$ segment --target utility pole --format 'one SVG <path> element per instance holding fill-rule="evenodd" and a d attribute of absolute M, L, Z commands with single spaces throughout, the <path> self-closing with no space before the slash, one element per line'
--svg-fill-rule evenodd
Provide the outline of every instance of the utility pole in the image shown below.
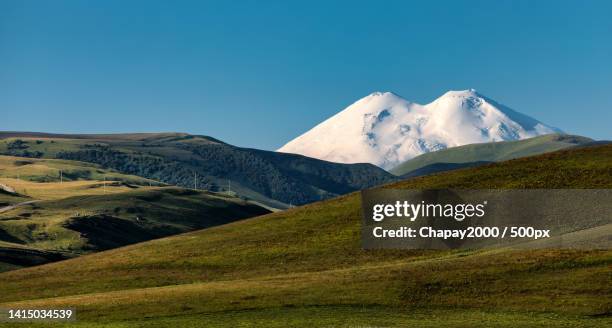
<path fill-rule="evenodd" d="M 59 170 L 60 176 L 60 183 L 63 183 L 63 174 L 61 169 Z"/>
<path fill-rule="evenodd" d="M 106 178 L 104 175 L 103 190 L 105 194 L 106 192 Z"/>
<path fill-rule="evenodd" d="M 228 195 L 231 195 L 231 180 L 228 179 Z"/>
<path fill-rule="evenodd" d="M 194 172 L 194 189 L 197 190 L 197 172 Z"/>

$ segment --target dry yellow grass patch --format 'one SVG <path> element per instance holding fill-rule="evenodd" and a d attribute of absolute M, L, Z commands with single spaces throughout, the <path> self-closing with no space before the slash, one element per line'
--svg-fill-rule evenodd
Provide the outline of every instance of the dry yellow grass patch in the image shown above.
<path fill-rule="evenodd" d="M 55 182 L 40 183 L 11 178 L 0 178 L 0 182 L 15 189 L 17 193 L 28 196 L 35 199 L 42 200 L 55 200 L 73 196 L 94 195 L 101 195 L 128 191 L 132 189 L 123 184 L 113 181 L 99 181 L 95 180 L 89 181 L 77 181 Z M 150 188 L 148 187 L 140 187 L 143 188 Z"/>

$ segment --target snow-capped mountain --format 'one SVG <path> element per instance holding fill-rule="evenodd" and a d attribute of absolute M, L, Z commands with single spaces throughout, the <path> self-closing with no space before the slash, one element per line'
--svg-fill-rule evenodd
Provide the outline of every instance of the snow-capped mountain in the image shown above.
<path fill-rule="evenodd" d="M 423 153 L 467 144 L 524 139 L 544 134 L 557 133 L 561 131 L 511 109 L 477 93 L 474 89 L 460 91 L 449 91 L 429 104 L 423 105 L 411 102 L 391 92 L 375 92 L 359 100 L 340 112 L 278 149 L 279 152 L 295 153 L 334 162 L 347 163 L 371 163 L 387 169 Z"/>

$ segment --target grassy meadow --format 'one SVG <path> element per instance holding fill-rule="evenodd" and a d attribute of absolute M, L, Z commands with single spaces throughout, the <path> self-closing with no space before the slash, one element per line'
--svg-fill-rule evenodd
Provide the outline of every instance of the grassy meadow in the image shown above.
<path fill-rule="evenodd" d="M 360 200 L 358 192 L 348 195 L 280 212 L 44 265 L 1 273 L 0 307 L 40 307 L 73 306 L 78 310 L 78 322 L 57 325 L 81 327 L 201 327 L 265 326 L 270 327 L 312 326 L 321 327 L 391 326 L 440 327 L 599 327 L 612 324 L 612 250 L 469 250 L 465 251 L 389 250 L 363 250 L 360 246 Z M 386 186 L 397 188 L 607 188 L 612 187 L 612 145 L 567 150 L 408 180 Z"/>

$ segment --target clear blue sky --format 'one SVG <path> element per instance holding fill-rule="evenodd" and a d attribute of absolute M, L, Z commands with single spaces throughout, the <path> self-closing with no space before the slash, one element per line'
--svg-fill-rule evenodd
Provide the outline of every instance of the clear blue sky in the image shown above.
<path fill-rule="evenodd" d="M 412 101 L 427 103 L 450 89 L 476 88 L 480 93 L 563 130 L 600 139 L 612 139 L 612 1 L 369 1 L 214 1 L 0 1 L 0 129 L 57 132 L 108 132 L 179 131 L 210 135 L 236 145 L 273 150 L 372 91 L 393 91 Z"/>

